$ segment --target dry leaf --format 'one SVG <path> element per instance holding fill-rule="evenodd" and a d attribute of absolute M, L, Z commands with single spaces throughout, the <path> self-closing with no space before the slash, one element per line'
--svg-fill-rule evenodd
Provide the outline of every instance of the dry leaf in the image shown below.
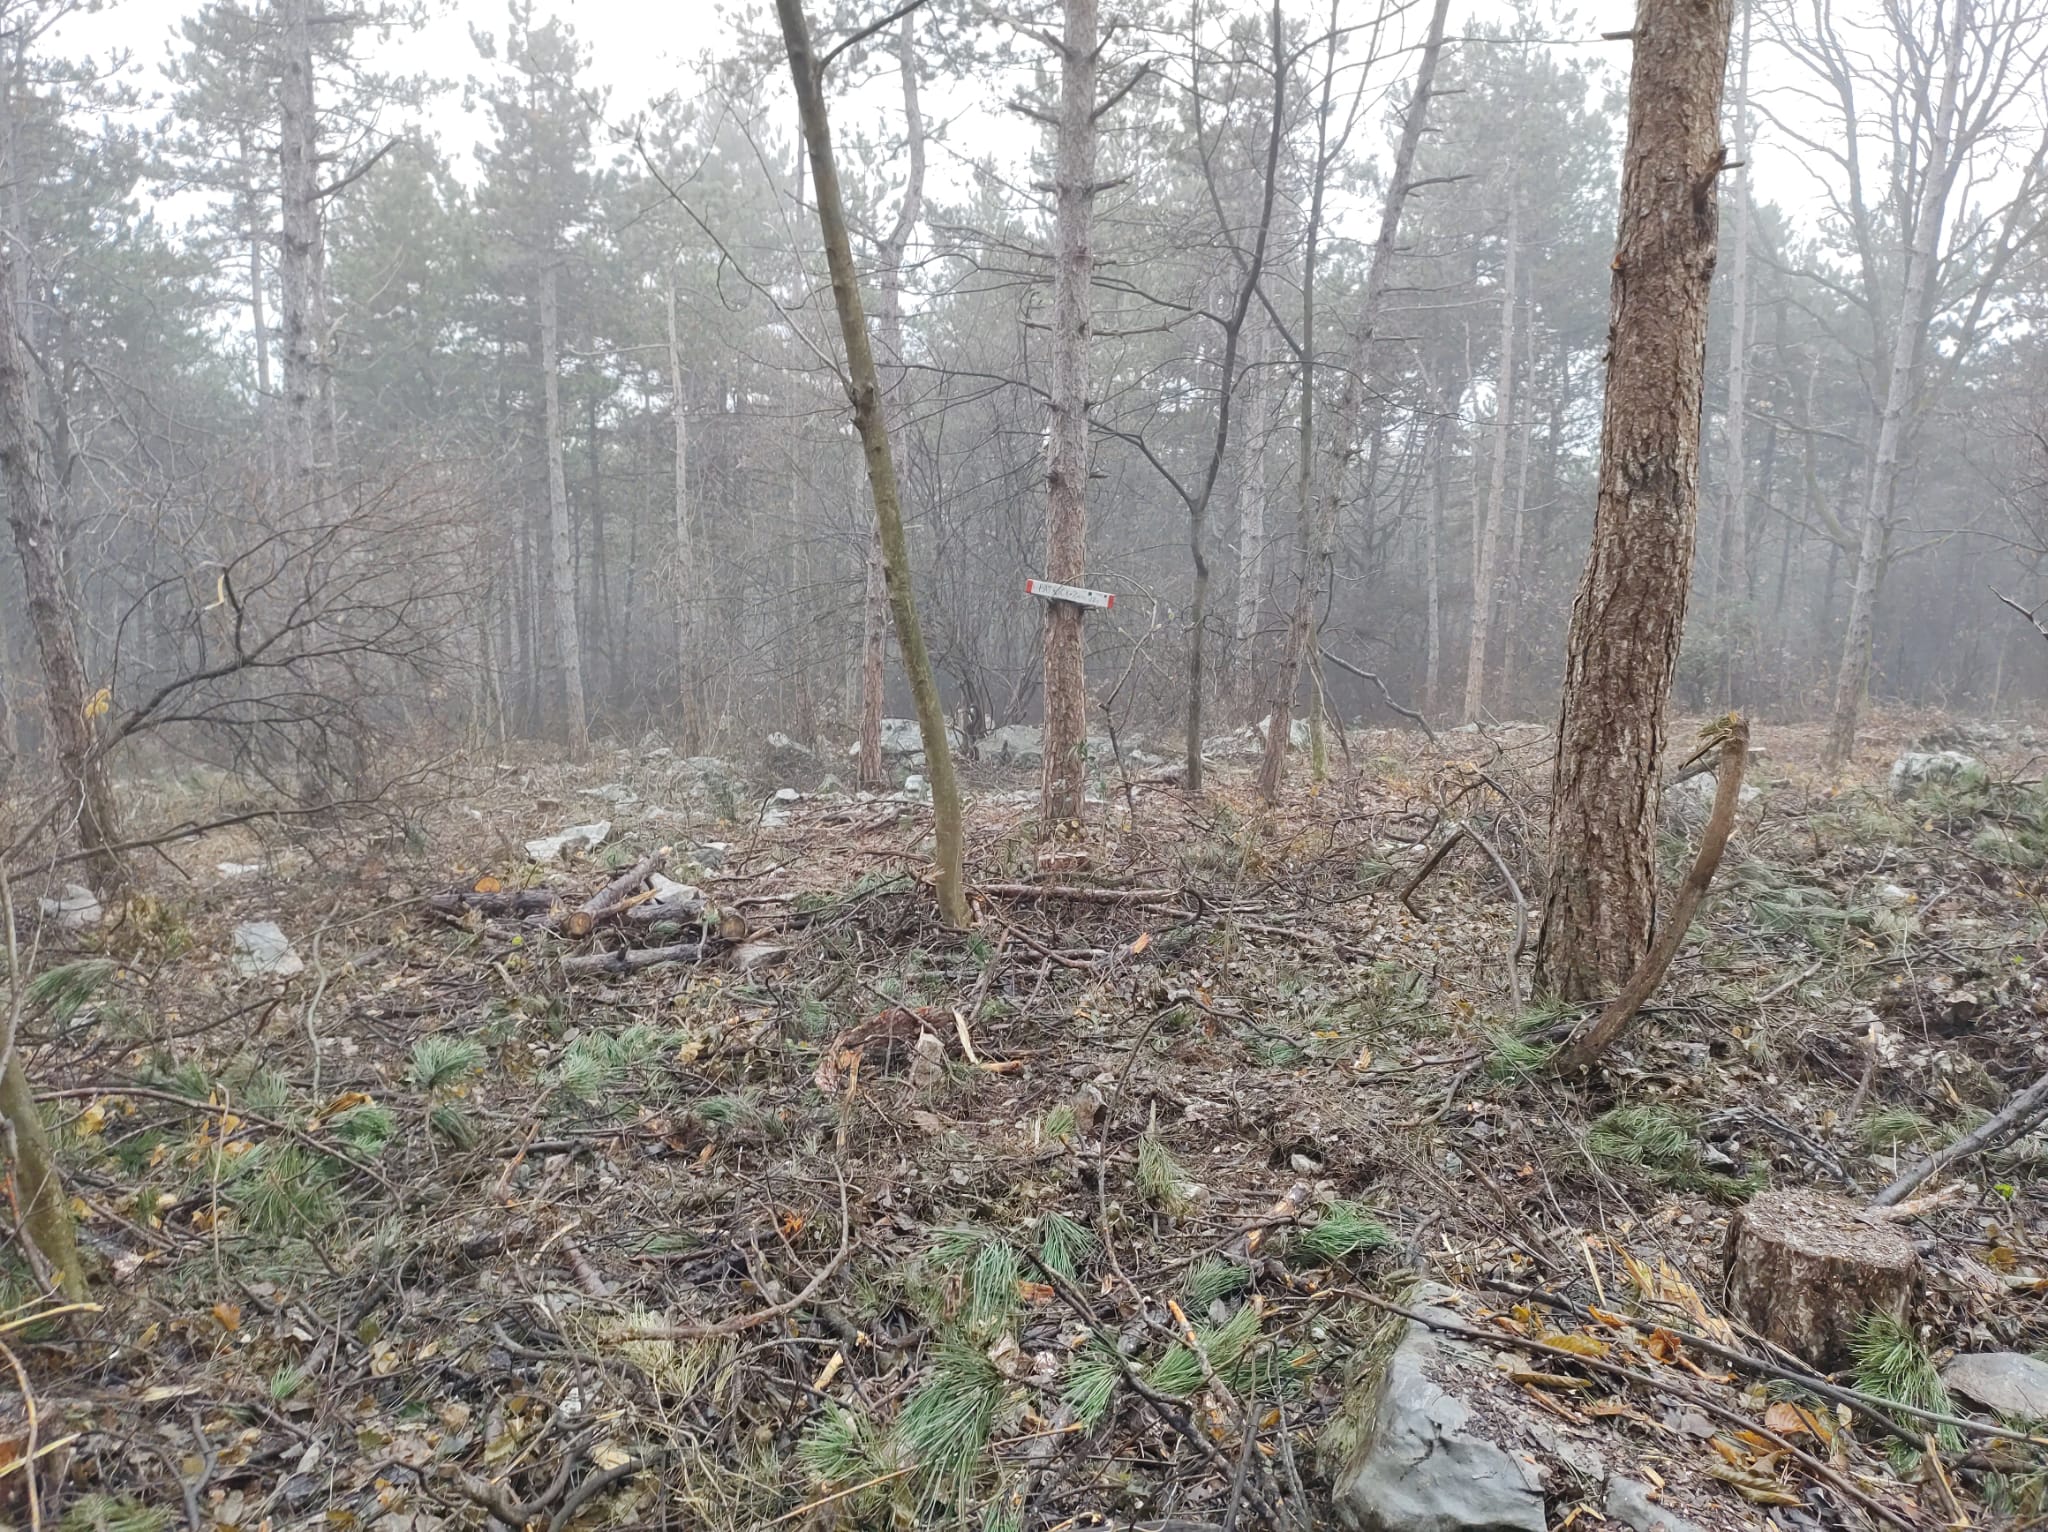
<path fill-rule="evenodd" d="M 213 1306 L 211 1312 L 214 1318 L 224 1330 L 230 1333 L 238 1332 L 240 1325 L 240 1306 L 217 1301 Z"/>
<path fill-rule="evenodd" d="M 1792 1436 L 1800 1434 L 1813 1434 L 1809 1416 L 1796 1405 L 1783 1400 L 1770 1405 L 1766 1411 L 1764 1424 L 1767 1429 L 1782 1436 Z"/>
<path fill-rule="evenodd" d="M 1581 1334 L 1555 1333 L 1541 1336 L 1541 1341 L 1549 1347 L 1581 1356 L 1604 1359 L 1610 1355 L 1612 1349 L 1608 1343 L 1595 1337 Z"/>
<path fill-rule="evenodd" d="M 486 875 L 476 879 L 472 886 L 472 891 L 481 894 L 490 894 L 502 892 L 504 888 L 504 881 L 494 876 Z"/>

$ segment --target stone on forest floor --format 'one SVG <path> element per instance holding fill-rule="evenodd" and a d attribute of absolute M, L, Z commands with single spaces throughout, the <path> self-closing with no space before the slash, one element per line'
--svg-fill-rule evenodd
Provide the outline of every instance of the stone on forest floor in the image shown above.
<path fill-rule="evenodd" d="M 1769 1341 L 1818 1366 L 1831 1369 L 1849 1362 L 1855 1329 L 1868 1314 L 1880 1311 L 1904 1320 L 1920 1265 L 1912 1243 L 1894 1222 L 1868 1214 L 1856 1204 L 1812 1189 L 1761 1193 L 1731 1218 L 1724 1254 L 1729 1304 L 1738 1317 Z"/>
<path fill-rule="evenodd" d="M 2008 1352 L 1958 1354 L 1942 1370 L 1942 1379 L 1951 1392 L 2002 1416 L 2030 1420 L 2048 1420 L 2048 1363 L 2027 1354 Z"/>
<path fill-rule="evenodd" d="M 43 898 L 38 901 L 38 912 L 46 919 L 51 920 L 59 931 L 77 931 L 99 924 L 104 916 L 101 903 L 92 890 L 82 884 L 65 884 L 58 898 Z"/>
<path fill-rule="evenodd" d="M 611 832 L 613 825 L 608 821 L 601 820 L 569 827 L 553 835 L 526 841 L 524 847 L 527 854 L 535 862 L 547 862 L 558 858 L 567 850 L 574 848 L 589 850 L 601 845 Z"/>
<path fill-rule="evenodd" d="M 278 924 L 270 921 L 239 924 L 234 930 L 232 962 L 236 972 L 246 977 L 268 976 L 290 977 L 303 971 L 304 963 Z"/>
<path fill-rule="evenodd" d="M 1703 825 L 1710 816 L 1718 789 L 1716 773 L 1709 772 L 1687 779 L 1665 795 L 1664 802 L 1669 813 L 1684 825 Z M 1738 807 L 1746 807 L 1760 796 L 1759 789 L 1745 783 L 1738 792 Z"/>
<path fill-rule="evenodd" d="M 1473 1407 L 1444 1387 L 1445 1361 L 1460 1346 L 1412 1320 L 1389 1361 L 1357 1451 L 1337 1479 L 1334 1494 L 1339 1517 L 1356 1532 L 1545 1532 L 1545 1497 L 1532 1463 L 1481 1433 Z M 1420 1312 L 1433 1313 L 1424 1296 L 1414 1304 Z"/>
<path fill-rule="evenodd" d="M 1889 773 L 1889 789 L 1894 798 L 1912 798 L 1930 786 L 1966 788 L 1982 785 L 1986 778 L 1985 767 L 1976 758 L 1954 750 L 1944 750 L 1935 752 L 1906 752 L 1896 759 Z"/>
<path fill-rule="evenodd" d="M 978 743 L 982 762 L 1021 767 L 1036 767 L 1043 763 L 1043 731 L 1037 726 L 1019 723 L 1007 725 L 991 732 Z"/>

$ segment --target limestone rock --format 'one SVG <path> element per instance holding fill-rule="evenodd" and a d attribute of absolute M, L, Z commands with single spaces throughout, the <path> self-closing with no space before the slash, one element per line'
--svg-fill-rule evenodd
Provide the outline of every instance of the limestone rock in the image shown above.
<path fill-rule="evenodd" d="M 527 841 L 524 846 L 528 856 L 536 862 L 552 861 L 571 848 L 590 850 L 600 845 L 611 835 L 612 826 L 610 821 L 599 820 L 584 824 L 571 826 L 553 835 Z"/>
<path fill-rule="evenodd" d="M 1648 1487 L 1638 1481 L 1617 1475 L 1608 1479 L 1602 1508 L 1608 1520 L 1619 1522 L 1634 1532 L 1699 1532 L 1694 1524 L 1651 1499 Z"/>
<path fill-rule="evenodd" d="M 1043 762 L 1043 730 L 1036 726 L 1022 723 L 1007 725 L 993 731 L 982 739 L 979 746 L 981 758 L 984 762 L 1021 767 L 1037 767 Z"/>
<path fill-rule="evenodd" d="M 1387 1365 L 1359 1450 L 1337 1479 L 1335 1493 L 1337 1515 L 1355 1532 L 1544 1532 L 1546 1521 L 1543 1488 L 1532 1464 L 1484 1435 L 1471 1406 L 1448 1389 L 1455 1386 L 1447 1361 L 1454 1347 L 1423 1324 L 1412 1322 Z"/>
<path fill-rule="evenodd" d="M 1960 1353 L 1942 1371 L 1942 1380 L 1952 1392 L 2002 1416 L 2030 1420 L 2048 1420 L 2048 1363 L 2026 1354 L 2012 1352 Z"/>
<path fill-rule="evenodd" d="M 1893 798 L 1911 798 L 1931 786 L 1964 788 L 1981 785 L 1986 779 L 1985 767 L 1976 758 L 1955 750 L 1942 750 L 1934 752 L 1907 752 L 1897 758 L 1890 771 L 1889 788 Z"/>
<path fill-rule="evenodd" d="M 236 972 L 246 977 L 270 976 L 289 977 L 303 972 L 304 963 L 278 924 L 270 921 L 239 924 L 234 930 L 232 962 Z"/>
<path fill-rule="evenodd" d="M 1912 1242 L 1889 1220 L 1864 1216 L 1859 1205 L 1820 1192 L 1795 1190 L 1760 1194 L 1731 1218 L 1724 1254 L 1729 1306 L 1750 1326 L 1773 1343 L 1818 1366 L 1831 1369 L 1850 1361 L 1853 1331 L 1867 1314 L 1880 1310 L 1904 1320 L 1920 1266 Z"/>

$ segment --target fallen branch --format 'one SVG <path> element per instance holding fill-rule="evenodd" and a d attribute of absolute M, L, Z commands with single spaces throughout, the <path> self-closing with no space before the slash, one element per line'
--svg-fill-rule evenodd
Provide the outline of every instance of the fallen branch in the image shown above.
<path fill-rule="evenodd" d="M 1875 1396 L 1699 1335 L 1676 1329 L 1661 1319 L 1656 1324 L 1685 1346 L 1757 1375 L 1787 1381 L 1870 1416 L 1878 1426 L 1917 1452 L 1923 1449 L 1923 1437 L 1897 1424 L 1883 1412 L 1980 1436 L 2048 1448 L 2048 1437 L 1925 1409 Z M 1558 1295 L 1499 1279 L 1485 1279 L 1482 1285 L 1598 1324 L 1603 1317 Z"/>
<path fill-rule="evenodd" d="M 1933 1174 L 1954 1163 L 1984 1150 L 2007 1137 L 2019 1137 L 2048 1114 L 2048 1075 L 2043 1075 L 1982 1125 L 1931 1154 L 1897 1178 L 1872 1200 L 1873 1208 L 1893 1207 Z"/>
<path fill-rule="evenodd" d="M 643 857 L 629 869 L 605 885 L 561 922 L 561 928 L 565 934 L 577 938 L 588 935 L 598 920 L 641 890 L 652 874 L 666 864 L 669 848 L 663 847 Z"/>
<path fill-rule="evenodd" d="M 726 944 L 716 938 L 651 948 L 629 949 L 567 957 L 562 960 L 562 971 L 567 975 L 620 974 L 670 963 L 699 962 L 721 950 Z"/>
<path fill-rule="evenodd" d="M 1714 803 L 1694 863 L 1680 887 L 1669 917 L 1652 947 L 1620 993 L 1591 1026 L 1563 1047 L 1555 1064 L 1559 1073 L 1568 1074 L 1590 1067 L 1609 1048 L 1660 983 L 1684 939 L 1717 870 L 1735 822 L 1748 752 L 1749 723 L 1737 713 L 1717 723 L 1721 746 Z"/>
<path fill-rule="evenodd" d="M 980 884 L 973 891 L 986 897 L 1020 899 L 1067 899 L 1085 902 L 1112 903 L 1156 903 L 1180 898 L 1179 891 L 1167 889 L 1118 889 L 1018 883 Z"/>
<path fill-rule="evenodd" d="M 428 896 L 425 902 L 428 912 L 450 919 L 458 919 L 472 909 L 486 915 L 525 917 L 550 915 L 558 905 L 559 897 L 553 890 L 542 888 L 480 892 L 473 889 L 454 889 Z"/>
<path fill-rule="evenodd" d="M 1377 687 L 1386 706 L 1397 714 L 1415 722 L 1434 745 L 1441 743 L 1423 713 L 1404 706 L 1395 700 L 1383 680 L 1377 674 L 1363 669 L 1339 657 L 1327 649 L 1321 649 L 1321 657 L 1341 670 L 1357 678 L 1370 681 Z"/>

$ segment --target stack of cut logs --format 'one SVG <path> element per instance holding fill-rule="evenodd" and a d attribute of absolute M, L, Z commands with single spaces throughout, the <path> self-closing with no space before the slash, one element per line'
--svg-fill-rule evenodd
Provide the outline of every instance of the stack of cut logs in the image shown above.
<path fill-rule="evenodd" d="M 712 908 L 700 890 L 661 875 L 671 850 L 662 848 L 647 855 L 578 905 L 569 906 L 561 892 L 547 888 L 505 889 L 496 878 L 481 878 L 474 885 L 429 896 L 425 906 L 432 915 L 471 929 L 498 930 L 523 937 L 540 931 L 600 948 L 563 957 L 563 972 L 573 975 L 624 973 L 664 964 L 702 962 L 743 940 L 748 930 L 744 917 Z M 637 945 L 649 939 L 669 938 L 660 945 Z"/>

